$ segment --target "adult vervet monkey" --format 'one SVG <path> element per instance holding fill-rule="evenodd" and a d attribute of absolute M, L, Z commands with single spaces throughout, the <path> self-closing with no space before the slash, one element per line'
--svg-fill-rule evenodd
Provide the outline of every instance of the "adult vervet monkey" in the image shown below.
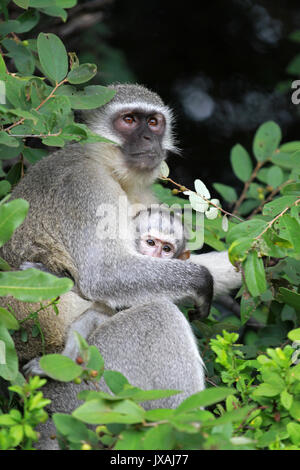
<path fill-rule="evenodd" d="M 16 231 L 11 239 L 1 250 L 1 256 L 16 269 L 25 261 L 42 263 L 49 271 L 59 275 L 67 274 L 74 280 L 76 291 L 62 296 L 58 316 L 54 315 L 51 309 L 40 316 L 40 323 L 45 336 L 47 352 L 61 351 L 70 324 L 83 312 L 95 302 L 100 302 L 112 312 L 123 307 L 146 306 L 151 310 L 151 304 L 158 299 L 176 302 L 186 298 L 192 299 L 200 308 L 203 315 L 208 315 L 213 288 L 211 274 L 202 266 L 173 259 L 167 260 L 145 256 L 137 253 L 134 246 L 118 237 L 99 239 L 103 204 L 117 211 L 119 198 L 125 199 L 129 206 L 136 203 L 149 205 L 154 199 L 151 192 L 151 185 L 159 174 L 161 162 L 167 157 L 167 151 L 175 150 L 172 133 L 172 115 L 159 96 L 139 85 L 115 85 L 116 94 L 111 102 L 97 110 L 86 113 L 86 121 L 94 131 L 117 143 L 97 143 L 84 146 L 73 144 L 50 155 L 31 167 L 12 193 L 13 198 L 25 198 L 30 204 L 28 217 Z M 16 345 L 22 360 L 28 360 L 40 354 L 40 341 L 34 337 L 25 345 L 16 336 Z M 28 306 L 32 312 L 33 306 L 3 298 L 2 305 L 10 304 L 20 320 L 28 315 Z M 161 315 L 167 312 L 162 306 Z M 211 268 L 214 275 L 214 262 Z M 128 232 L 128 241 L 132 238 Z"/>

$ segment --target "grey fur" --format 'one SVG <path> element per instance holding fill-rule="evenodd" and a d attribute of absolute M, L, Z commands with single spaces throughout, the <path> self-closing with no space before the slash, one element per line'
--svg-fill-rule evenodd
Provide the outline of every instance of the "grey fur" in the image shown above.
<path fill-rule="evenodd" d="M 152 389 L 171 389 L 184 392 L 168 398 L 143 403 L 144 409 L 163 408 L 173 408 L 179 405 L 181 401 L 190 395 L 204 389 L 204 368 L 190 326 L 180 311 L 170 302 L 166 300 L 162 302 L 157 301 L 150 304 L 132 308 L 114 315 L 111 319 L 104 321 L 99 316 L 99 312 L 90 312 L 89 322 L 98 321 L 99 325 L 88 339 L 89 343 L 97 346 L 104 358 L 106 368 L 120 371 L 124 374 L 131 384 L 147 390 Z M 49 397 L 52 401 L 48 408 L 49 413 L 70 413 L 81 404 L 77 398 L 77 394 L 84 389 L 97 389 L 92 383 L 76 385 L 72 383 L 60 383 L 50 380 L 43 389 L 45 396 Z M 41 435 L 36 447 L 40 449 L 58 449 L 57 442 L 49 438 L 56 431 L 51 420 L 37 428 Z M 100 384 L 101 390 L 109 391 L 102 378 Z"/>

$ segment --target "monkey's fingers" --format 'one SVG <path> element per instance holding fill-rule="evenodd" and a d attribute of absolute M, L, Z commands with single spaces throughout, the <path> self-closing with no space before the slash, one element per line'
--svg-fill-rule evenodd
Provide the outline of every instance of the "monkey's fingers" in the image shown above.
<path fill-rule="evenodd" d="M 33 359 L 23 366 L 23 369 L 25 377 L 33 376 L 37 375 L 41 377 L 47 377 L 47 374 L 41 368 L 39 364 L 39 362 L 40 358 L 35 358 Z"/>

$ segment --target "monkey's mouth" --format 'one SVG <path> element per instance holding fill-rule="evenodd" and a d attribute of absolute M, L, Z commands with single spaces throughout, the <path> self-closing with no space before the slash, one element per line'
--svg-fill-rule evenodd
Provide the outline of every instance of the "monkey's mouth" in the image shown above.
<path fill-rule="evenodd" d="M 137 153 L 131 154 L 129 158 L 128 159 L 128 163 L 131 168 L 136 169 L 143 171 L 150 171 L 155 169 L 161 163 L 162 159 L 161 155 L 159 155 L 155 153 L 144 152 L 142 153 Z"/>

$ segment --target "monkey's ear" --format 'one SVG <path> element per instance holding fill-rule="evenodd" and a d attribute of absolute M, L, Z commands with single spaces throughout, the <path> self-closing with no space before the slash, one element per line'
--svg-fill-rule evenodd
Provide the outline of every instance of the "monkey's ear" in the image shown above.
<path fill-rule="evenodd" d="M 185 260 L 189 259 L 190 257 L 190 250 L 187 250 L 183 252 L 178 258 L 178 259 Z"/>

